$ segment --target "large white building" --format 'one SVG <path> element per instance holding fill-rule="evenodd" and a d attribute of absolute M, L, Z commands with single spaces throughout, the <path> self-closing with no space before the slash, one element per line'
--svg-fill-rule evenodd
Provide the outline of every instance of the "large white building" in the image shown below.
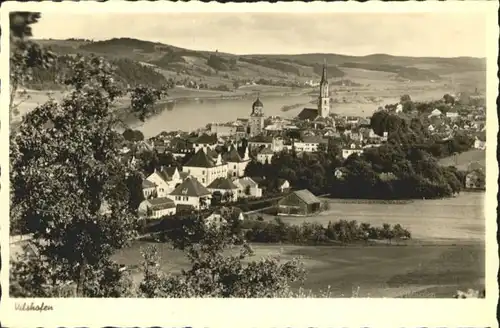
<path fill-rule="evenodd" d="M 216 179 L 220 177 L 224 178 L 228 176 L 228 167 L 227 163 L 223 160 L 220 154 L 215 155 L 215 152 L 213 157 L 208 155 L 205 150 L 202 148 L 197 151 L 189 161 L 183 166 L 182 171 L 197 179 L 203 186 L 206 186 Z"/>

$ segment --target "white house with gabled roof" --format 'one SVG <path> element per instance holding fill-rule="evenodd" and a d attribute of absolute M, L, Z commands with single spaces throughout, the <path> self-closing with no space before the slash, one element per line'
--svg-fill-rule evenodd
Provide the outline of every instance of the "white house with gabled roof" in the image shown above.
<path fill-rule="evenodd" d="M 156 193 L 157 197 L 166 197 L 176 186 L 182 182 L 182 179 L 180 173 L 176 167 L 162 167 L 159 169 L 154 169 L 156 170 L 145 179 L 156 186 Z M 146 183 L 143 182 L 143 190 Z M 150 188 L 152 184 L 148 184 Z"/>
<path fill-rule="evenodd" d="M 211 197 L 211 192 L 205 187 L 194 177 L 188 177 L 167 196 L 174 201 L 176 205 L 188 205 L 193 207 L 196 209 L 206 208 L 209 206 Z"/>
<path fill-rule="evenodd" d="M 259 186 L 254 180 L 249 177 L 245 177 L 233 180 L 233 182 L 238 188 L 238 198 L 253 197 L 258 198 L 262 197 L 262 190 Z"/>

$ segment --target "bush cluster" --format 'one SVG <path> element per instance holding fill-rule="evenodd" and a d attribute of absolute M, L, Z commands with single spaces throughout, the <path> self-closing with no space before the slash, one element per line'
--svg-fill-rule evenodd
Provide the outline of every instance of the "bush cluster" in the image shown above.
<path fill-rule="evenodd" d="M 240 227 L 244 231 L 246 240 L 250 242 L 269 243 L 279 243 L 302 244 L 314 245 L 327 244 L 347 244 L 362 241 L 368 242 L 370 240 L 386 240 L 390 242 L 395 239 L 411 239 L 411 233 L 399 224 L 392 226 L 388 224 L 384 224 L 380 227 L 374 227 L 367 223 L 360 224 L 356 221 L 339 220 L 335 222 L 329 222 L 327 226 L 316 223 L 305 222 L 299 225 L 294 225 L 283 222 L 278 216 L 274 221 L 269 222 L 256 220 L 246 220 L 242 222 Z"/>

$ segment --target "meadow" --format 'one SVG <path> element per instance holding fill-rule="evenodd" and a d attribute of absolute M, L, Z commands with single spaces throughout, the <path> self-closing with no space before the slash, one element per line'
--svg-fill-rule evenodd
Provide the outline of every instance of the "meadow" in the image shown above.
<path fill-rule="evenodd" d="M 329 287 L 334 297 L 351 297 L 354 290 L 358 297 L 434 297 L 443 298 L 452 297 L 458 289 L 463 290 L 470 288 L 482 289 L 484 285 L 485 260 L 484 241 L 485 221 L 482 213 L 484 193 L 465 193 L 458 198 L 424 201 L 416 201 L 404 204 L 374 204 L 347 202 L 331 199 L 330 210 L 319 216 L 302 218 L 282 218 L 287 222 L 297 224 L 307 221 L 327 224 L 329 220 L 347 219 L 379 225 L 386 222 L 392 224 L 400 223 L 412 232 L 413 241 L 400 243 L 396 245 L 379 244 L 375 246 L 354 245 L 342 246 L 309 246 L 266 244 L 252 244 L 255 254 L 251 259 L 257 259 L 271 255 L 278 255 L 284 260 L 300 256 L 309 274 L 303 284 L 293 285 L 317 293 Z M 161 266 L 166 272 L 176 273 L 190 264 L 182 252 L 172 249 L 169 243 L 157 243 L 162 259 Z M 139 281 L 141 276 L 136 270 L 141 261 L 140 249 L 151 243 L 141 241 L 115 254 L 114 260 L 133 268 L 135 281 Z"/>
<path fill-rule="evenodd" d="M 447 157 L 440 160 L 439 159 L 439 163 L 444 166 L 456 166 L 460 170 L 467 170 L 468 166 L 473 162 L 477 162 L 485 168 L 486 162 L 486 154 L 484 150 L 474 149 L 469 151 L 458 154 L 456 157 L 454 156 Z"/>

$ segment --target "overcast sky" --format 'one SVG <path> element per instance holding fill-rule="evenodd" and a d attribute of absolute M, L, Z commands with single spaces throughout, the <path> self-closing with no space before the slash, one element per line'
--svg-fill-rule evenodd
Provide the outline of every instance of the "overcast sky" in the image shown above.
<path fill-rule="evenodd" d="M 34 27 L 34 37 L 39 38 L 84 38 L 98 40 L 120 37 L 128 37 L 160 42 L 190 49 L 201 50 L 216 50 L 237 54 L 263 54 L 332 53 L 352 55 L 365 55 L 377 53 L 385 53 L 393 55 L 454 57 L 463 56 L 486 57 L 486 25 L 484 16 L 480 14 L 450 13 L 389 14 L 381 13 L 366 14 L 352 13 L 297 14 L 291 13 L 191 13 L 147 14 L 63 14 L 42 12 L 42 18 Z"/>

